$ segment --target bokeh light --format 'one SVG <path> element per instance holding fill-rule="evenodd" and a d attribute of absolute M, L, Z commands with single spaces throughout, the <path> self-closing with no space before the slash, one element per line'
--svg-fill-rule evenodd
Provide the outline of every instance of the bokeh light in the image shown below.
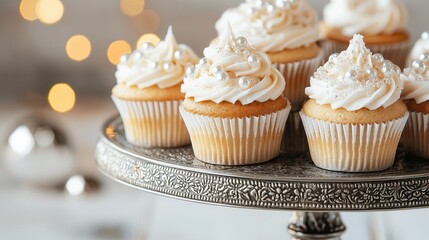
<path fill-rule="evenodd" d="M 91 43 L 89 39 L 86 36 L 82 35 L 75 35 L 71 37 L 70 37 L 66 44 L 66 52 L 69 58 L 76 61 L 81 61 L 89 57 L 89 56 L 91 52 Z"/>
<path fill-rule="evenodd" d="M 109 62 L 115 65 L 119 63 L 120 57 L 124 54 L 129 53 L 131 52 L 131 48 L 129 43 L 123 40 L 119 40 L 112 42 L 109 46 L 107 50 L 107 55 Z"/>
<path fill-rule="evenodd" d="M 19 6 L 19 9 L 22 16 L 25 20 L 32 21 L 36 20 L 38 18 L 36 12 L 36 8 L 39 0 L 22 0 Z"/>
<path fill-rule="evenodd" d="M 157 45 L 160 40 L 160 39 L 157 35 L 152 33 L 148 33 L 143 35 L 138 39 L 136 47 L 138 48 L 145 42 L 149 42 L 153 44 L 153 45 Z"/>
<path fill-rule="evenodd" d="M 125 15 L 132 16 L 136 16 L 144 11 L 145 1 L 143 0 L 120 0 L 120 7 L 122 11 Z"/>
<path fill-rule="evenodd" d="M 59 0 L 39 0 L 37 5 L 36 12 L 37 16 L 41 22 L 48 24 L 52 24 L 57 22 L 62 18 L 64 11 L 64 7 L 61 1 Z"/>
<path fill-rule="evenodd" d="M 76 96 L 74 91 L 68 84 L 62 83 L 58 83 L 60 84 L 55 84 L 50 90 L 48 95 L 48 99 L 49 103 L 53 110 L 62 113 L 66 112 L 70 110 L 74 107 L 76 99 Z"/>

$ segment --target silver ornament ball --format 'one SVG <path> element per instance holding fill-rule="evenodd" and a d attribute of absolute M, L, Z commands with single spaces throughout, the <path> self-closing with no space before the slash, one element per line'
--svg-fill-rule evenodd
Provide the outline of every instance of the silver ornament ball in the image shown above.
<path fill-rule="evenodd" d="M 59 129 L 37 116 L 26 119 L 17 124 L 4 143 L 6 143 L 0 151 L 3 155 L 4 165 L 5 169 L 15 178 L 24 183 L 31 185 L 52 187 L 62 183 L 71 175 L 76 171 L 76 162 L 74 158 L 72 149 L 64 133 Z"/>
<path fill-rule="evenodd" d="M 238 37 L 236 40 L 237 45 L 243 47 L 247 46 L 248 43 L 246 38 L 244 37 Z"/>
<path fill-rule="evenodd" d="M 258 66 L 260 63 L 260 57 L 258 55 L 254 54 L 253 54 L 249 56 L 248 59 L 248 63 L 253 66 Z"/>

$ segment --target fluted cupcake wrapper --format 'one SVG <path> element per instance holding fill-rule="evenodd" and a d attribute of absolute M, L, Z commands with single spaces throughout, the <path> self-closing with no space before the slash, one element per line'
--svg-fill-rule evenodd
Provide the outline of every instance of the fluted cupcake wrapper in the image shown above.
<path fill-rule="evenodd" d="M 145 147 L 173 147 L 186 145 L 190 143 L 190 138 L 185 125 L 182 119 L 179 111 L 179 107 L 183 101 L 182 100 L 172 101 L 130 101 L 117 98 L 113 96 L 111 96 L 121 116 L 123 122 L 127 141 L 135 145 Z"/>
<path fill-rule="evenodd" d="M 304 126 L 308 140 L 311 157 L 316 166 L 328 170 L 348 172 L 367 172 L 384 170 L 392 166 L 394 161 L 397 148 L 403 130 L 407 121 L 409 115 L 408 111 L 403 117 L 383 123 L 361 124 L 348 124 L 334 123 L 315 119 L 308 116 L 301 111 L 300 113 Z"/>
<path fill-rule="evenodd" d="M 410 112 L 410 116 L 404 130 L 403 139 L 405 146 L 406 150 L 412 154 L 418 156 L 425 158 L 429 158 L 429 114 L 425 114 L 420 112 Z"/>
<path fill-rule="evenodd" d="M 307 95 L 305 93 L 305 88 L 309 86 L 310 77 L 314 74 L 315 70 L 321 65 L 322 55 L 323 57 L 323 51 L 320 51 L 319 55 L 314 58 L 288 63 L 277 63 L 273 62 L 273 66 L 282 73 L 286 81 L 286 87 L 283 95 L 291 102 L 293 110 L 291 111 L 296 111 L 300 109 L 302 104 L 308 99 Z"/>
<path fill-rule="evenodd" d="M 223 165 L 243 165 L 254 164 L 264 162 L 272 159 L 279 155 L 280 151 L 281 141 L 285 126 L 291 107 L 289 103 L 287 107 L 279 111 L 267 115 L 239 118 L 223 118 L 206 116 L 190 113 L 180 106 L 180 111 L 190 134 L 193 150 L 196 157 L 202 161 L 212 164 Z"/>
<path fill-rule="evenodd" d="M 410 48 L 410 41 L 403 41 L 403 42 L 391 44 L 365 44 L 370 49 L 372 53 L 380 53 L 387 59 L 391 61 L 402 69 L 404 68 L 405 64 Z M 329 56 L 335 53 L 339 53 L 347 49 L 349 45 L 344 43 L 328 40 L 324 40 L 322 44 L 322 48 L 324 51 L 324 63 L 329 59 Z"/>

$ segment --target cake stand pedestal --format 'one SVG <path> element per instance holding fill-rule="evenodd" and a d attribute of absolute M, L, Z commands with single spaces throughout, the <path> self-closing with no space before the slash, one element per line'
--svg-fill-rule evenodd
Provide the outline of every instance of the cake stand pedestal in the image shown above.
<path fill-rule="evenodd" d="M 382 172 L 356 174 L 327 171 L 317 168 L 310 159 L 304 156 L 291 158 L 283 155 L 267 163 L 239 167 L 210 165 L 196 159 L 190 146 L 168 149 L 147 149 L 134 146 L 126 142 L 123 126 L 119 117 L 114 117 L 105 123 L 101 137 L 96 149 L 95 157 L 99 170 L 106 175 L 119 182 L 142 190 L 189 201 L 225 206 L 263 209 L 294 210 L 288 229 L 293 238 L 298 240 L 317 239 L 339 239 L 345 228 L 341 220 L 339 211 L 352 211 L 406 209 L 429 206 L 429 161 L 411 157 L 399 152 L 394 166 Z"/>

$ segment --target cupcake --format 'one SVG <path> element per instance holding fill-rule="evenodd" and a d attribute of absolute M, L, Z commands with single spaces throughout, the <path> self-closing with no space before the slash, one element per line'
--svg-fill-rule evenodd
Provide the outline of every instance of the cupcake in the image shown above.
<path fill-rule="evenodd" d="M 406 7 L 398 0 L 331 0 L 329 4 L 324 7 L 324 17 L 322 25 L 322 34 L 328 40 L 324 42 L 324 48 L 328 57 L 331 53 L 337 53 L 346 49 L 349 41 L 354 34 L 360 34 L 364 36 L 368 48 L 375 53 L 381 53 L 385 58 L 390 60 L 403 69 L 409 48 L 409 35 L 406 29 L 408 17 Z"/>
<path fill-rule="evenodd" d="M 179 106 L 183 101 L 184 95 L 180 90 L 180 86 L 183 81 L 187 67 L 198 62 L 198 58 L 195 54 L 188 46 L 177 43 L 173 35 L 172 29 L 170 26 L 164 41 L 160 42 L 155 46 L 147 42 L 144 43 L 130 55 L 124 55 L 117 66 L 117 70 L 115 74 L 117 80 L 117 84 L 112 90 L 112 98 L 121 116 L 124 126 L 126 138 L 132 144 L 145 147 L 172 147 L 190 144 L 190 138 L 179 112 Z"/>
<path fill-rule="evenodd" d="M 182 92 L 186 93 L 186 98 L 180 110 L 190 135 L 195 156 L 202 161 L 213 164 L 226 165 L 242 165 L 253 164 L 268 161 L 279 155 L 282 135 L 291 106 L 287 99 L 282 96 L 285 86 L 285 82 L 281 73 L 272 66 L 269 57 L 263 52 L 255 50 L 248 43 L 245 37 L 235 37 L 229 24 L 216 43 L 212 44 L 204 50 L 204 56 L 197 65 L 189 68 L 182 87 Z"/>
<path fill-rule="evenodd" d="M 414 61 L 411 68 L 406 68 L 401 76 L 404 82 L 403 99 L 410 112 L 410 116 L 404 131 L 403 139 L 405 144 L 406 150 L 410 152 L 411 154 L 425 158 L 429 158 L 429 54 L 424 54 L 419 57 L 421 60 Z"/>
<path fill-rule="evenodd" d="M 237 7 L 226 10 L 216 24 L 216 29 L 220 35 L 229 21 L 237 36 L 244 36 L 256 50 L 267 53 L 275 67 L 281 72 L 286 80 L 288 86 L 285 90 L 284 94 L 290 101 L 294 110 L 298 111 L 303 103 L 308 99 L 303 90 L 309 85 L 309 79 L 320 64 L 321 58 L 323 53 L 317 43 L 319 36 L 318 17 L 314 9 L 308 4 L 307 0 L 248 0 Z"/>
<path fill-rule="evenodd" d="M 400 69 L 389 60 L 385 60 L 381 54 L 373 54 L 366 48 L 362 35 L 354 35 L 347 50 L 331 56 L 326 64 L 318 69 L 310 81 L 310 87 L 306 88 L 306 94 L 311 98 L 304 105 L 300 113 L 307 136 L 312 160 L 320 168 L 337 171 L 352 172 L 366 172 L 383 170 L 388 168 L 393 164 L 398 143 L 409 114 L 406 106 L 400 99 L 403 84 L 400 78 Z"/>
<path fill-rule="evenodd" d="M 425 54 L 429 54 L 429 32 L 424 32 L 421 34 L 421 38 L 418 40 L 417 40 L 408 57 L 406 66 L 409 67 L 410 67 L 413 61 L 418 60 L 419 60 L 419 57 Z"/>

